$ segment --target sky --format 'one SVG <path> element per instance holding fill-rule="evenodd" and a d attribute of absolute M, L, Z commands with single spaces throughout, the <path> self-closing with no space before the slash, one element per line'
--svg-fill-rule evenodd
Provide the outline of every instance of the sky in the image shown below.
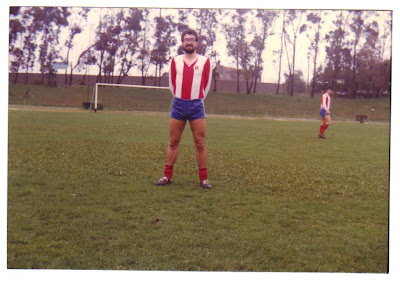
<path fill-rule="evenodd" d="M 118 278 L 118 280 L 132 279 L 141 280 L 149 280 L 149 278 L 168 280 L 218 280 L 224 279 L 233 281 L 238 280 L 321 280 L 371 280 L 397 280 L 400 276 L 400 267 L 398 266 L 400 258 L 400 245 L 398 237 L 400 237 L 398 214 L 400 213 L 400 203 L 399 186 L 400 180 L 398 170 L 400 163 L 399 131 L 398 126 L 400 119 L 399 113 L 396 109 L 391 111 L 391 187 L 390 192 L 391 202 L 397 202 L 390 205 L 390 267 L 391 271 L 389 275 L 383 274 L 293 274 L 265 273 L 253 274 L 245 273 L 241 274 L 229 273 L 210 273 L 195 275 L 176 272 L 138 272 L 76 271 L 36 271 L 32 270 L 22 271 L 15 270 L 11 271 L 7 270 L 7 234 L 6 230 L 7 218 L 7 147 L 8 132 L 7 130 L 8 118 L 8 78 L 8 42 L 3 42 L 0 46 L 2 46 L 3 74 L 3 93 L 0 97 L 1 114 L 0 119 L 0 157 L 1 163 L 0 178 L 0 273 L 2 280 L 23 280 L 28 278 L 32 280 L 66 280 L 86 278 Z M 304 9 L 362 9 L 383 10 L 387 9 L 394 10 L 393 49 L 393 60 L 392 108 L 396 108 L 399 104 L 398 96 L 399 88 L 397 82 L 399 77 L 398 64 L 399 37 L 398 32 L 400 10 L 398 1 L 389 0 L 371 1 L 350 1 L 346 0 L 324 1 L 317 0 L 287 1 L 267 1 L 253 0 L 239 1 L 233 0 L 227 1 L 223 0 L 215 1 L 176 1 L 168 2 L 159 0 L 131 1 L 113 0 L 115 1 L 93 0 L 51 0 L 6 0 L 2 1 L 1 18 L 2 38 L 8 38 L 8 6 L 15 6 L 34 5 L 41 6 L 86 6 L 90 7 L 97 6 L 122 7 L 131 6 L 162 7 L 199 8 L 250 8 L 283 9 L 297 8 Z"/>

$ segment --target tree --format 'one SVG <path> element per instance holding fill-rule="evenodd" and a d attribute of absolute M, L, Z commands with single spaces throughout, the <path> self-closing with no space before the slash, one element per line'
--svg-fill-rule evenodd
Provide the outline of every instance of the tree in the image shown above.
<path fill-rule="evenodd" d="M 347 92 L 348 87 L 345 85 L 348 84 L 345 73 L 347 68 L 350 51 L 347 47 L 345 43 L 345 39 L 348 34 L 347 30 L 348 24 L 348 18 L 350 13 L 346 11 L 340 11 L 337 17 L 332 23 L 337 28 L 325 35 L 325 41 L 327 42 L 326 51 L 326 59 L 331 68 L 332 75 L 330 81 L 331 86 L 338 91 L 342 91 Z M 340 79 L 340 83 L 338 83 Z"/>
<path fill-rule="evenodd" d="M 285 31 L 285 47 L 288 42 L 292 47 L 292 63 L 289 62 L 289 53 L 286 47 L 286 51 L 288 58 L 289 78 L 294 77 L 295 69 L 296 48 L 298 35 L 306 30 L 306 24 L 301 25 L 302 21 L 302 16 L 305 11 L 303 10 L 289 10 L 286 19 L 285 26 L 288 27 Z M 294 79 L 290 83 L 289 94 L 293 97 L 294 89 Z M 288 30 L 290 26 L 291 31 L 289 34 Z"/>
<path fill-rule="evenodd" d="M 149 15 L 150 13 L 148 9 L 144 9 L 142 15 L 143 16 L 142 27 L 138 37 L 139 50 L 138 61 L 138 67 L 141 73 L 142 83 L 142 85 L 146 85 L 146 78 L 150 64 L 150 51 L 149 53 L 150 42 L 148 38 L 148 35 L 150 27 Z"/>
<path fill-rule="evenodd" d="M 103 62 L 106 50 L 107 41 L 107 37 L 104 31 L 104 25 L 100 16 L 100 22 L 96 29 L 96 41 L 94 45 L 94 50 L 98 52 L 99 52 L 100 58 L 95 60 L 97 64 L 99 69 L 98 74 L 96 79 L 96 83 L 100 82 L 101 84 L 102 80 L 102 70 Z"/>
<path fill-rule="evenodd" d="M 209 57 L 216 56 L 216 52 L 214 49 L 214 44 L 216 40 L 216 31 L 218 28 L 218 21 L 217 16 L 221 14 L 221 10 L 217 9 L 201 9 L 199 10 L 194 10 L 193 13 L 196 19 L 198 28 L 199 40 L 199 46 L 197 51 L 199 54 L 209 56 Z"/>
<path fill-rule="evenodd" d="M 213 91 L 217 91 L 217 81 L 219 80 L 220 76 L 219 70 L 220 66 L 220 61 L 218 60 L 215 64 L 215 66 L 212 71 L 213 71 L 212 76 L 212 77 L 214 81 L 214 87 Z"/>
<path fill-rule="evenodd" d="M 72 72 L 76 69 L 80 70 L 80 71 L 84 70 L 85 72 L 81 82 L 82 86 L 83 84 L 84 86 L 89 66 L 91 65 L 95 65 L 97 61 L 96 57 L 94 53 L 94 48 L 96 44 L 97 43 L 95 43 L 83 51 L 79 56 L 77 62 L 75 66 L 71 67 L 71 74 L 69 84 L 70 86 L 72 83 Z"/>
<path fill-rule="evenodd" d="M 24 53 L 22 48 L 17 46 L 18 42 L 22 36 L 26 31 L 23 23 L 18 18 L 14 18 L 19 14 L 19 6 L 17 10 L 12 7 L 10 9 L 10 15 L 9 38 L 9 51 L 10 55 L 14 57 L 15 60 L 11 61 L 11 71 L 15 73 L 15 77 L 13 82 L 14 84 L 17 82 L 19 70 L 24 60 L 24 56 L 23 58 Z"/>
<path fill-rule="evenodd" d="M 33 25 L 41 34 L 39 49 L 39 55 L 38 59 L 40 64 L 41 80 L 42 84 L 44 84 L 45 73 L 49 74 L 47 84 L 52 84 L 52 81 L 54 74 L 52 66 L 52 62 L 59 58 L 59 53 L 56 47 L 59 43 L 59 35 L 61 30 L 60 27 L 68 25 L 67 17 L 69 17 L 70 13 L 67 8 L 51 7 L 34 7 L 29 10 L 33 20 Z"/>
<path fill-rule="evenodd" d="M 189 9 L 191 8 L 187 9 L 179 9 L 178 12 L 178 22 L 176 23 L 176 27 L 179 35 L 183 33 L 186 30 L 190 28 L 191 27 L 187 24 L 189 21 L 190 16 L 193 12 L 193 9 Z"/>
<path fill-rule="evenodd" d="M 26 30 L 26 29 L 23 22 L 21 22 L 21 20 L 15 17 L 19 15 L 19 8 L 18 10 L 12 9 L 10 7 L 10 12 L 9 31 L 9 43 L 10 51 L 13 49 L 14 45 L 21 36 Z"/>
<path fill-rule="evenodd" d="M 276 95 L 278 95 L 280 90 L 280 83 L 282 66 L 282 62 L 283 50 L 285 35 L 285 22 L 286 10 L 284 10 L 281 12 L 282 16 L 282 28 L 280 38 L 280 49 L 279 51 L 275 50 L 274 53 L 278 55 L 278 77 L 277 82 Z"/>
<path fill-rule="evenodd" d="M 353 16 L 353 21 L 349 26 L 351 31 L 353 32 L 354 38 L 351 42 L 352 44 L 352 53 L 353 51 L 352 60 L 352 68 L 351 93 L 354 97 L 358 89 L 358 84 L 356 78 L 356 67 L 357 51 L 357 47 L 360 41 L 363 32 L 363 28 L 364 20 L 362 16 L 362 11 L 353 11 L 354 17 Z"/>
<path fill-rule="evenodd" d="M 97 60 L 97 64 L 99 68 L 98 76 L 97 77 L 96 82 L 102 82 L 102 74 L 104 74 L 105 82 L 112 83 L 116 62 L 116 57 L 117 51 L 120 46 L 121 41 L 120 35 L 122 31 L 121 22 L 121 17 L 116 17 L 112 14 L 108 14 L 101 18 L 100 17 L 100 22 L 97 28 L 96 33 L 96 42 L 94 46 L 95 50 L 99 53 L 99 59 Z"/>
<path fill-rule="evenodd" d="M 313 52 L 313 77 L 316 77 L 317 71 L 317 59 L 319 52 L 319 45 L 321 41 L 321 26 L 323 22 L 322 19 L 322 10 L 321 10 L 317 12 L 312 12 L 307 15 L 307 20 L 311 25 L 313 29 L 313 36 L 311 36 L 307 35 L 307 36 L 310 40 L 311 44 L 309 49 Z M 312 79 L 311 95 L 312 99 L 314 96 L 316 79 Z"/>
<path fill-rule="evenodd" d="M 178 20 L 178 21 L 176 24 L 176 26 L 178 33 L 179 38 L 184 31 L 190 28 L 187 22 L 189 22 L 190 14 L 194 11 L 191 9 L 179 9 Z M 179 45 L 177 51 L 178 54 L 180 55 L 184 54 L 184 50 L 182 44 L 177 44 Z M 199 47 L 201 48 L 200 46 L 197 48 L 197 52 L 199 51 Z M 180 41 L 179 39 L 179 43 L 181 43 Z"/>
<path fill-rule="evenodd" d="M 252 20 L 248 29 L 244 29 L 245 21 L 244 14 L 252 16 L 254 12 L 245 10 L 244 12 L 240 11 L 238 19 L 239 22 L 242 26 L 239 33 L 243 34 L 243 35 L 238 42 L 229 42 L 232 49 L 232 51 L 238 50 L 238 63 L 240 67 L 240 72 L 246 83 L 246 93 L 249 94 L 253 91 L 255 94 L 257 82 L 261 77 L 262 67 L 263 62 L 262 55 L 266 47 L 266 41 L 268 37 L 273 34 L 272 25 L 277 15 L 275 11 L 259 10 L 257 12 L 256 17 L 259 21 L 259 31 Z M 228 25 L 229 35 L 233 35 L 235 32 L 235 28 L 229 27 Z M 249 45 L 247 37 L 253 37 Z"/>
<path fill-rule="evenodd" d="M 162 17 L 161 13 L 162 9 L 161 8 L 159 16 L 154 19 L 156 23 L 156 28 L 154 36 L 155 42 L 154 47 L 151 53 L 151 61 L 155 66 L 156 70 L 155 77 L 158 77 L 158 85 L 161 86 L 161 71 L 164 65 L 168 63 L 170 59 L 169 55 L 171 49 L 177 42 L 176 38 L 172 36 L 175 30 L 175 25 L 171 16 Z M 157 79 L 155 79 L 155 86 L 157 83 Z"/>
<path fill-rule="evenodd" d="M 118 63 L 119 55 L 118 51 L 123 45 L 123 20 L 124 22 L 123 12 L 119 12 L 116 16 L 110 16 L 106 15 L 104 19 L 109 19 L 106 21 L 107 27 L 106 32 L 107 40 L 107 44 L 105 49 L 106 55 L 104 62 L 103 68 L 103 72 L 107 83 L 114 83 L 113 79 L 116 69 Z"/>
<path fill-rule="evenodd" d="M 382 86 L 380 82 L 382 81 L 380 71 L 382 71 L 380 57 L 380 52 L 376 45 L 379 41 L 379 31 L 377 21 L 372 21 L 374 22 L 364 24 L 364 31 L 366 35 L 365 42 L 362 47 L 358 53 L 357 64 L 357 75 L 359 88 L 370 93 L 374 92 L 379 94 L 382 90 Z"/>
<path fill-rule="evenodd" d="M 391 12 L 384 21 L 383 30 L 383 34 L 380 34 L 379 38 L 378 39 L 378 45 L 377 50 L 379 54 L 378 53 L 378 58 L 381 63 L 384 60 L 385 54 L 388 48 L 390 52 L 390 50 L 391 44 L 390 46 L 391 38 L 392 21 L 392 17 Z"/>
<path fill-rule="evenodd" d="M 292 77 L 289 75 L 293 75 L 291 73 L 287 74 L 287 73 L 284 74 L 285 78 L 285 85 L 284 83 L 287 93 L 289 93 L 293 89 L 294 91 L 299 92 L 301 93 L 305 91 L 306 85 L 305 80 L 304 82 L 303 74 L 301 70 L 297 70 L 293 76 Z"/>
<path fill-rule="evenodd" d="M 267 40 L 269 36 L 274 35 L 273 28 L 273 24 L 278 15 L 275 11 L 262 10 L 258 10 L 256 17 L 258 17 L 261 28 L 261 34 L 255 36 L 251 45 L 254 49 L 255 60 L 254 71 L 253 80 L 254 78 L 254 84 L 253 93 L 256 93 L 257 81 L 261 75 L 263 68 L 263 62 L 262 55 L 266 47 Z"/>
<path fill-rule="evenodd" d="M 383 30 L 383 34 L 380 34 L 379 38 L 378 38 L 377 42 L 379 42 L 377 47 L 378 59 L 378 71 L 377 88 L 380 89 L 379 92 L 376 92 L 376 98 L 380 97 L 380 94 L 386 91 L 390 93 L 391 81 L 391 59 L 385 59 L 385 53 L 388 48 L 390 52 L 391 43 L 390 45 L 391 40 L 392 20 L 392 12 L 388 12 L 383 15 L 387 17 L 384 21 Z"/>
<path fill-rule="evenodd" d="M 219 54 L 217 50 L 213 47 L 216 40 L 216 30 L 218 30 L 218 23 L 219 25 L 218 16 L 222 14 L 220 9 L 201 9 L 199 10 L 193 10 L 193 14 L 196 19 L 198 29 L 199 39 L 199 44 L 197 52 L 210 58 L 210 60 L 214 62 L 213 72 L 212 76 L 214 80 L 214 92 L 216 89 L 217 79 L 219 78 L 219 74 L 217 69 L 220 65 L 218 58 Z"/>
<path fill-rule="evenodd" d="M 142 26 L 141 24 L 143 20 L 143 10 L 130 8 L 127 17 L 121 20 L 123 23 L 123 32 L 121 45 L 121 49 L 117 55 L 120 59 L 120 69 L 118 78 L 116 83 L 122 83 L 122 81 L 128 74 L 130 70 L 135 64 L 135 60 L 134 56 L 139 49 L 139 39 Z M 122 11 L 118 16 L 123 17 Z"/>
<path fill-rule="evenodd" d="M 254 61 L 255 55 L 255 50 L 260 44 L 260 39 L 259 37 L 255 37 L 250 47 L 248 46 L 246 42 L 242 42 L 243 46 L 240 46 L 241 51 L 239 55 L 240 61 L 239 59 L 239 64 L 241 68 L 241 73 L 246 83 L 246 93 L 250 95 L 253 85 L 254 81 L 253 77 L 255 73 L 255 65 Z"/>
<path fill-rule="evenodd" d="M 73 41 L 76 35 L 80 34 L 82 31 L 82 22 L 87 20 L 88 14 L 90 10 L 89 8 L 79 8 L 78 12 L 74 13 L 70 10 L 71 16 L 73 13 L 73 19 L 72 17 L 73 22 L 69 22 L 67 30 L 68 34 L 68 37 L 64 44 L 64 45 L 67 49 L 67 52 L 66 57 L 64 62 L 68 65 L 70 64 L 69 62 L 70 58 L 70 52 L 73 47 L 74 46 Z M 72 80 L 73 69 L 71 64 L 70 72 L 69 86 L 71 86 Z M 68 78 L 67 71 L 66 69 L 65 76 L 65 84 L 69 83 L 68 82 Z M 67 9 L 71 10 L 71 8 Z"/>
<path fill-rule="evenodd" d="M 37 36 L 42 28 L 38 22 L 34 20 L 32 10 L 34 8 L 25 8 L 21 9 L 10 9 L 11 14 L 10 27 L 10 55 L 15 58 L 11 62 L 11 71 L 15 73 L 15 75 L 13 83 L 17 83 L 19 73 L 20 69 L 25 70 L 26 73 L 25 84 L 27 84 L 29 71 L 32 69 L 36 60 L 36 52 L 37 46 L 36 42 Z M 18 44 L 21 47 L 17 47 Z M 20 18 L 13 18 L 18 17 Z"/>
<path fill-rule="evenodd" d="M 237 92 L 240 93 L 240 83 L 239 85 L 240 77 L 240 68 L 241 58 L 246 57 L 243 53 L 247 45 L 245 41 L 246 35 L 245 25 L 246 21 L 245 15 L 250 11 L 243 9 L 239 9 L 234 12 L 231 18 L 232 18 L 232 24 L 225 24 L 223 27 L 225 35 L 227 42 L 227 47 L 228 55 L 234 58 L 234 61 L 236 65 L 237 81 Z"/>
<path fill-rule="evenodd" d="M 357 75 L 357 60 L 358 50 L 357 48 L 362 38 L 371 35 L 377 38 L 377 23 L 373 22 L 370 24 L 366 23 L 368 18 L 372 12 L 366 11 L 361 11 L 357 10 L 352 12 L 353 15 L 352 22 L 349 27 L 353 34 L 354 39 L 351 40 L 352 50 L 352 66 L 351 93 L 353 98 L 359 89 L 359 83 Z M 373 41 L 369 43 L 374 43 Z"/>

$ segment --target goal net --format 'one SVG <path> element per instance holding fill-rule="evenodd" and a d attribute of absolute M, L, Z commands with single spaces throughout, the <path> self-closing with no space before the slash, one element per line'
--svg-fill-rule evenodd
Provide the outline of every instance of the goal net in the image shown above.
<path fill-rule="evenodd" d="M 169 111 L 172 99 L 171 93 L 168 87 L 121 84 L 100 83 L 96 83 L 90 107 L 95 111 L 103 109 L 111 110 L 134 111 L 144 111 L 165 112 Z"/>

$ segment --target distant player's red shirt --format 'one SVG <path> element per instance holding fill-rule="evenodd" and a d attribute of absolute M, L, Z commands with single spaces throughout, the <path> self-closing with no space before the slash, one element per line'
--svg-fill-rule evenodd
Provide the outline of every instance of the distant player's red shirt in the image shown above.
<path fill-rule="evenodd" d="M 326 93 L 321 96 L 321 109 L 326 109 L 324 110 L 329 111 L 330 105 L 330 95 L 327 93 Z"/>
<path fill-rule="evenodd" d="M 210 88 L 212 73 L 210 60 L 206 57 L 198 55 L 196 60 L 191 65 L 184 59 L 184 55 L 179 55 L 171 60 L 170 64 L 169 81 L 169 87 L 173 95 L 178 98 L 189 100 L 205 98 Z"/>

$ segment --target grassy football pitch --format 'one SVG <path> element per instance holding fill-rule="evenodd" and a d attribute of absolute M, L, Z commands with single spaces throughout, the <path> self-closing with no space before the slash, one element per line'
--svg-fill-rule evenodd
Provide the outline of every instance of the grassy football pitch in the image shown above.
<path fill-rule="evenodd" d="M 207 122 L 207 147 L 209 155 L 209 172 L 213 190 L 202 190 L 198 185 L 195 151 L 189 127 L 185 131 L 181 145 L 172 186 L 157 188 L 154 184 L 162 174 L 168 137 L 168 115 L 164 113 L 106 112 L 91 113 L 78 110 L 65 111 L 9 110 L 7 268 L 162 270 L 195 271 L 328 272 L 387 272 L 388 262 L 389 124 L 335 122 L 326 132 L 327 140 L 317 139 L 319 123 L 315 121 L 284 121 L 262 119 L 228 118 L 208 117 Z"/>

